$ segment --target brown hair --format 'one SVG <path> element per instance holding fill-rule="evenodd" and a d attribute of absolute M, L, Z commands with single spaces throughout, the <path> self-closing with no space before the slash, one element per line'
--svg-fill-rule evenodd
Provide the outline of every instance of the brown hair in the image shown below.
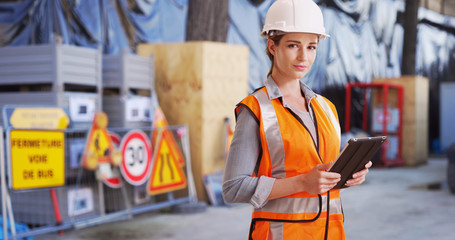
<path fill-rule="evenodd" d="M 268 46 L 267 46 L 265 51 L 271 62 L 271 66 L 269 71 L 267 75 L 268 78 L 272 73 L 274 65 L 274 57 L 270 52 Z M 284 35 L 282 34 L 279 35 L 269 36 L 269 39 L 273 41 L 276 47 L 277 46 L 278 46 L 280 41 Z"/>

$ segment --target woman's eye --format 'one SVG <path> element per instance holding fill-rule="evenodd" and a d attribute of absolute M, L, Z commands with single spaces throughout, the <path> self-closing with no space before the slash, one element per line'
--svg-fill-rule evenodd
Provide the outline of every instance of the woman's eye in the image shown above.
<path fill-rule="evenodd" d="M 315 50 L 316 48 L 316 46 L 309 46 L 308 48 L 311 50 Z"/>
<path fill-rule="evenodd" d="M 290 48 L 295 48 L 299 47 L 295 44 L 291 44 L 287 46 Z"/>

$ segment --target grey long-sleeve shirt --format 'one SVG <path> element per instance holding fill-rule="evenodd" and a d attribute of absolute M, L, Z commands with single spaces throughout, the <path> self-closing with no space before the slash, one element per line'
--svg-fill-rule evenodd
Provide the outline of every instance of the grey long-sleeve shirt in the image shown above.
<path fill-rule="evenodd" d="M 259 126 L 251 112 L 242 106 L 237 117 L 237 121 L 226 164 L 223 182 L 223 194 L 225 201 L 233 203 L 251 203 L 255 208 L 259 208 L 267 204 L 267 199 L 272 189 L 275 179 L 266 176 L 256 177 L 251 177 L 256 166 L 261 150 L 261 146 L 259 132 Z M 283 106 L 294 112 L 302 121 L 304 125 L 308 128 L 315 142 L 316 132 L 312 116 L 312 112 L 302 112 L 294 109 L 283 100 L 282 95 L 279 89 L 270 77 L 266 82 L 266 86 L 271 99 L 276 98 L 281 98 Z M 301 89 L 307 101 L 308 107 L 311 111 L 309 100 L 314 97 L 314 93 L 305 84 L 301 83 Z"/>

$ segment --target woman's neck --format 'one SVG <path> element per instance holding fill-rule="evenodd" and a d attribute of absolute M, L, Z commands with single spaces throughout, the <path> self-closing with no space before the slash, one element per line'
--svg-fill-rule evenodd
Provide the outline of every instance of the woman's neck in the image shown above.
<path fill-rule="evenodd" d="M 276 76 L 275 77 L 272 73 L 272 77 L 276 84 L 279 88 L 283 96 L 288 97 L 286 96 L 293 97 L 297 97 L 301 96 L 301 91 L 300 86 L 299 79 L 287 79 L 282 77 Z"/>

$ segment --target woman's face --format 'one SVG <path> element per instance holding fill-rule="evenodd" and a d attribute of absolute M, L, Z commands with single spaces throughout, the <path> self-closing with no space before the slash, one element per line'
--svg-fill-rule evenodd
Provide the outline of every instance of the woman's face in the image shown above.
<path fill-rule="evenodd" d="M 318 43 L 318 35 L 310 33 L 288 33 L 282 37 L 278 45 L 275 45 L 272 40 L 268 40 L 267 44 L 270 52 L 274 57 L 274 65 L 272 73 L 272 78 L 299 79 L 305 76 L 309 71 L 316 57 L 316 50 Z"/>

